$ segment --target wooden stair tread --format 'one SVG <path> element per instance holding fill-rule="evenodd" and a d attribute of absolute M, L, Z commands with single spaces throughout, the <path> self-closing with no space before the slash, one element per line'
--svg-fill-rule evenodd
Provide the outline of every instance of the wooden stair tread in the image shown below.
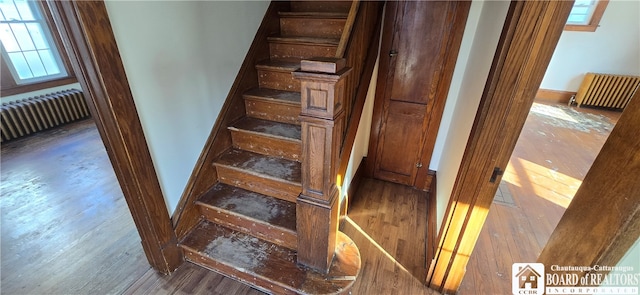
<path fill-rule="evenodd" d="M 337 294 L 346 293 L 353 283 L 359 272 L 361 264 L 359 252 L 352 240 L 342 233 L 338 231 L 336 253 L 328 274 L 324 275 L 304 267 L 298 266 L 296 262 L 296 252 L 291 250 L 227 228 L 207 221 L 202 221 L 181 241 L 181 246 L 185 251 L 187 259 L 201 266 L 220 272 L 225 275 L 251 285 L 259 289 L 274 293 L 323 294 Z"/>
<path fill-rule="evenodd" d="M 309 12 L 307 11 L 320 12 L 333 12 L 348 13 L 352 5 L 352 1 L 319 1 L 314 0 L 314 1 L 290 1 L 291 11 Z"/>
<path fill-rule="evenodd" d="M 311 18 L 334 19 L 345 19 L 348 17 L 348 13 L 332 12 L 315 12 L 293 11 L 289 12 L 282 11 L 278 12 L 280 17 L 301 18 Z"/>
<path fill-rule="evenodd" d="M 264 60 L 255 65 L 256 69 L 261 70 L 279 71 L 292 72 L 300 69 L 300 59 L 284 58 L 280 59 L 272 59 Z"/>
<path fill-rule="evenodd" d="M 201 197 L 197 202 L 200 206 L 206 206 L 220 210 L 226 211 L 232 214 L 241 215 L 257 221 L 270 224 L 294 232 L 296 231 L 296 204 L 294 203 L 282 200 L 221 183 L 218 183 Z"/>
<path fill-rule="evenodd" d="M 333 38 L 307 37 L 305 36 L 287 36 L 276 35 L 268 37 L 268 41 L 271 42 L 294 44 L 318 45 L 331 46 L 338 46 L 341 39 Z"/>
<path fill-rule="evenodd" d="M 249 171 L 253 174 L 257 174 L 261 176 L 266 177 L 284 180 L 288 182 L 300 185 L 301 181 L 301 164 L 298 162 L 275 157 L 268 156 L 242 150 L 234 149 L 230 149 L 219 157 L 215 163 L 215 165 L 222 165 L 245 171 Z"/>
<path fill-rule="evenodd" d="M 245 98 L 247 97 L 259 99 L 281 101 L 279 102 L 295 104 L 299 106 L 301 101 L 301 96 L 300 92 L 296 92 L 264 88 L 253 88 L 244 93 Z"/>
<path fill-rule="evenodd" d="M 228 128 L 232 129 L 245 131 L 255 133 L 266 134 L 272 137 L 276 137 L 290 140 L 301 141 L 301 127 L 297 125 L 282 123 L 248 117 L 245 117 L 233 124 Z"/>

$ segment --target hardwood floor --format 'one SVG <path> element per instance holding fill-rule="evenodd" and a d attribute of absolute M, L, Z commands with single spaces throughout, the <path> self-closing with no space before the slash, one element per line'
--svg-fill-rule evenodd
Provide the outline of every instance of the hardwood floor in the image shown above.
<path fill-rule="evenodd" d="M 517 262 L 535 262 L 595 158 L 621 113 L 611 111 L 583 108 L 569 107 L 565 105 L 536 101 L 528 117 L 502 180 L 499 193 L 491 207 L 488 216 L 470 260 L 458 294 L 511 294 L 511 264 Z"/>
<path fill-rule="evenodd" d="M 140 245 L 140 239 L 100 138 L 92 120 L 84 120 L 28 137 L 2 144 L 1 173 L 1 290 L 3 294 L 95 294 L 120 293 L 150 268 Z"/>
<path fill-rule="evenodd" d="M 370 179 L 363 179 L 349 210 L 348 216 L 345 221 L 343 231 L 352 238 L 360 250 L 362 259 L 362 267 L 359 279 L 354 283 L 352 294 L 439 294 L 423 285 L 426 276 L 425 259 L 425 246 L 427 211 L 427 193 L 401 185 Z"/>
<path fill-rule="evenodd" d="M 1 198 L 2 233 L 1 292 L 10 294 L 264 294 L 260 291 L 186 262 L 171 276 L 158 275 L 147 263 L 136 231 L 96 129 L 91 121 L 83 121 L 2 145 Z M 495 200 L 467 269 L 459 294 L 510 294 L 510 270 L 512 262 L 531 262 L 535 260 L 562 214 L 567 203 L 591 164 L 620 113 L 582 108 L 577 112 L 559 105 L 538 104 L 529 117 L 500 187 L 501 195 Z M 352 294 L 438 294 L 422 285 L 425 276 L 424 259 L 424 238 L 426 214 L 426 199 L 422 192 L 386 182 L 364 179 L 356 193 L 342 229 L 358 244 L 362 258 L 361 276 L 354 285 Z"/>

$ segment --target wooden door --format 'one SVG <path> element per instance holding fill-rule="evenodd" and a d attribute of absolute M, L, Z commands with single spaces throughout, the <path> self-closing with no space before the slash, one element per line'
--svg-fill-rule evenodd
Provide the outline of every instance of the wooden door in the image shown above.
<path fill-rule="evenodd" d="M 388 2 L 380 59 L 380 76 L 376 95 L 370 152 L 375 162 L 368 172 L 376 178 L 426 189 L 428 185 L 427 172 L 452 74 L 469 8 L 468 2 L 433 1 L 409 1 L 405 2 Z"/>

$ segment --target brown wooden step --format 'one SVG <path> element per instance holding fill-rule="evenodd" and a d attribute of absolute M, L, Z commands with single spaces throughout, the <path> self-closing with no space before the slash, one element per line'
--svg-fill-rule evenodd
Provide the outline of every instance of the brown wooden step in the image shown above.
<path fill-rule="evenodd" d="M 218 183 L 201 197 L 196 203 L 207 220 L 224 226 L 259 238 L 284 247 L 295 250 L 297 245 L 296 224 L 296 204 L 224 184 Z"/>
<path fill-rule="evenodd" d="M 301 109 L 300 100 L 300 92 L 294 92 L 263 88 L 254 88 L 244 93 L 246 112 L 247 116 L 255 118 L 291 124 L 299 125 L 299 117 Z"/>
<path fill-rule="evenodd" d="M 284 200 L 292 202 L 296 202 L 298 196 L 301 192 L 301 164 L 298 162 L 237 149 L 230 149 L 224 153 L 216 160 L 214 164 L 218 173 L 218 180 L 223 183 Z"/>
<path fill-rule="evenodd" d="M 348 13 L 352 5 L 352 1 L 291 1 L 291 11 L 304 12 L 331 12 Z"/>
<path fill-rule="evenodd" d="M 348 16 L 348 12 L 326 12 L 304 11 L 278 11 L 280 17 L 295 18 L 310 18 L 331 19 L 346 19 Z"/>
<path fill-rule="evenodd" d="M 300 59 L 271 59 L 259 62 L 256 67 L 258 74 L 259 87 L 287 91 L 300 92 L 300 81 L 293 78 L 292 72 L 300 68 Z"/>
<path fill-rule="evenodd" d="M 278 122 L 245 117 L 228 127 L 232 135 L 233 148 L 245 150 L 265 155 L 278 157 L 288 159 L 294 161 L 300 161 L 301 149 L 301 128 L 299 125 L 287 124 Z"/>
<path fill-rule="evenodd" d="M 270 50 L 270 56 L 272 59 L 283 58 L 300 58 L 298 59 L 313 57 L 335 57 L 340 38 L 329 38 L 307 37 L 295 36 L 297 37 L 283 36 L 272 36 L 268 38 Z"/>
<path fill-rule="evenodd" d="M 202 221 L 179 243 L 185 251 L 186 260 L 272 294 L 349 294 L 350 289 L 358 275 L 361 265 L 360 255 L 356 246 L 350 238 L 339 231 L 336 237 L 336 253 L 327 275 L 325 275 L 297 265 L 296 260 L 296 252 L 291 250 L 227 228 L 208 221 Z"/>
<path fill-rule="evenodd" d="M 346 23 L 347 14 L 337 13 L 280 13 L 280 31 L 282 36 L 300 36 L 326 38 L 340 38 Z"/>

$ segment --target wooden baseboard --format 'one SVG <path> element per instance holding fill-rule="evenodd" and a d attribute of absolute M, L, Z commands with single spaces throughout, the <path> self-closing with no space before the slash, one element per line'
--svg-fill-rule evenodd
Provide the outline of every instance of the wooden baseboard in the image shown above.
<path fill-rule="evenodd" d="M 540 88 L 536 94 L 536 100 L 541 100 L 566 104 L 570 101 L 571 97 L 576 95 L 576 92 L 556 90 L 546 89 Z"/>
<path fill-rule="evenodd" d="M 436 187 L 437 183 L 436 178 L 436 171 L 429 170 L 429 174 L 431 177 L 431 181 L 429 186 L 429 190 L 427 202 L 427 229 L 425 245 L 426 247 L 426 267 L 428 268 L 434 258 L 437 246 L 437 202 Z"/>

